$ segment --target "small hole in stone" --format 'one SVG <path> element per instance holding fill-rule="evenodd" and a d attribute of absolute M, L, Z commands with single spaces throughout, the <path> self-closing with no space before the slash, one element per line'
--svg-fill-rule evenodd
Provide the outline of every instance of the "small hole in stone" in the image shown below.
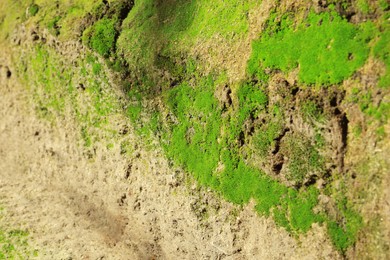
<path fill-rule="evenodd" d="M 291 94 L 292 92 L 293 97 L 294 96 L 299 92 L 299 88 L 293 88 Z"/>
<path fill-rule="evenodd" d="M 281 163 L 278 163 L 274 165 L 273 166 L 273 171 L 277 174 L 279 174 L 281 171 L 283 167 L 283 162 L 279 162 Z"/>
<path fill-rule="evenodd" d="M 331 102 L 330 100 L 330 105 L 333 107 L 337 106 L 337 97 L 332 97 Z"/>
<path fill-rule="evenodd" d="M 79 83 L 78 88 L 78 89 L 85 90 L 85 87 L 83 83 Z"/>
<path fill-rule="evenodd" d="M 335 114 L 336 116 L 341 114 L 341 112 L 337 107 L 334 112 L 334 116 Z"/>

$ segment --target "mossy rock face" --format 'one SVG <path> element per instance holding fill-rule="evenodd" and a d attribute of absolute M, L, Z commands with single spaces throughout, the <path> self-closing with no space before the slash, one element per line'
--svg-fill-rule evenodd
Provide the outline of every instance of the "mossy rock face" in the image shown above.
<path fill-rule="evenodd" d="M 258 14 L 250 11 L 260 1 L 193 1 L 177 0 L 163 1 L 141 0 L 136 2 L 122 1 L 82 2 L 89 7 L 87 12 L 78 6 L 72 6 L 67 10 L 44 12 L 33 11 L 30 15 L 40 19 L 53 35 L 61 36 L 70 29 L 73 21 L 83 21 L 78 29 L 83 32 L 82 42 L 103 59 L 96 59 L 94 55 L 87 56 L 82 74 L 93 78 L 81 88 L 94 97 L 96 118 L 90 119 L 89 114 L 77 116 L 94 125 L 82 124 L 81 137 L 86 147 L 92 148 L 95 141 L 93 135 L 107 118 L 113 102 L 95 79 L 105 76 L 106 68 L 102 61 L 118 74 L 128 102 L 123 111 L 136 127 L 136 132 L 146 139 L 153 135 L 159 140 L 168 158 L 191 174 L 198 183 L 209 188 L 231 203 L 243 205 L 254 199 L 258 214 L 273 217 L 276 223 L 295 235 L 307 232 L 313 223 L 325 224 L 336 248 L 343 252 L 355 242 L 363 221 L 351 203 L 341 195 L 346 189 L 338 188 L 341 177 L 352 175 L 353 165 L 345 166 L 351 130 L 351 122 L 357 117 L 363 118 L 356 126 L 356 135 L 364 136 L 369 122 L 378 127 L 375 133 L 385 140 L 389 112 L 388 91 L 389 51 L 388 9 L 382 0 L 379 5 L 371 1 L 318 1 L 307 7 L 301 0 L 297 5 L 285 6 L 283 1 L 276 1 L 267 14 L 268 20 L 259 24 L 251 24 L 250 20 Z M 36 56 L 29 61 L 34 66 L 28 70 L 47 93 L 47 99 L 40 99 L 42 114 L 64 110 L 65 99 L 57 85 L 66 85 L 68 81 L 53 82 L 54 76 L 72 78 L 60 70 L 52 50 L 48 52 L 44 44 L 35 50 Z M 224 61 L 226 54 L 214 55 L 219 46 L 201 45 L 216 40 L 230 46 L 248 47 L 252 38 L 252 54 L 243 55 L 242 76 L 234 78 L 221 68 L 210 67 L 208 63 L 217 57 Z M 332 210 L 327 209 L 318 199 L 324 196 L 331 200 Z M 381 68 L 380 73 L 367 73 L 369 62 Z M 121 153 L 129 153 L 131 144 L 121 143 Z M 251 31 L 253 26 L 262 27 L 261 34 L 257 35 Z M 197 50 L 203 48 L 205 58 Z"/>

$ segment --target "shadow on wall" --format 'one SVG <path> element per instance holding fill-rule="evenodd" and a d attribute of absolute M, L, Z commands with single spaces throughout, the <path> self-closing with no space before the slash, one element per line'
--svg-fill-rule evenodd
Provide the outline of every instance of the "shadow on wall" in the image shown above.
<path fill-rule="evenodd" d="M 118 54 L 122 55 L 128 63 L 130 76 L 130 80 L 141 88 L 147 88 L 146 92 L 153 96 L 161 92 L 161 86 L 156 87 L 158 82 L 172 82 L 174 78 L 179 77 L 183 71 L 185 55 L 171 52 L 176 49 L 174 40 L 185 36 L 187 29 L 191 26 L 196 14 L 197 4 L 197 0 L 143 0 L 137 2 L 122 25 L 122 31 L 117 43 L 118 47 Z"/>
<path fill-rule="evenodd" d="M 196 8 L 196 0 L 157 0 L 156 3 L 158 21 L 158 25 L 159 29 L 166 26 L 168 30 L 172 30 L 171 33 L 179 33 L 186 30 L 193 22 Z"/>

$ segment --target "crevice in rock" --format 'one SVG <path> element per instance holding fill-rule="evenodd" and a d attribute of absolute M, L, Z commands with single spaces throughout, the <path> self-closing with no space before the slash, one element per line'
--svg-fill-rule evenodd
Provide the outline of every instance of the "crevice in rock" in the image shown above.
<path fill-rule="evenodd" d="M 272 168 L 272 169 L 276 174 L 280 174 L 280 173 L 282 169 L 284 164 L 284 160 L 281 160 L 283 161 L 274 164 Z"/>
<path fill-rule="evenodd" d="M 300 91 L 299 87 L 294 87 L 296 88 L 292 88 L 291 94 L 295 97 L 298 93 Z"/>
<path fill-rule="evenodd" d="M 337 101 L 337 97 L 335 96 L 331 98 L 330 102 L 330 106 L 332 107 L 336 107 L 338 102 Z"/>
<path fill-rule="evenodd" d="M 244 131 L 241 131 L 238 138 L 238 143 L 241 148 L 245 143 L 245 135 Z"/>
<path fill-rule="evenodd" d="M 279 136 L 275 139 L 274 138 L 275 143 L 275 147 L 273 151 L 272 152 L 273 155 L 275 155 L 279 152 L 280 148 L 280 145 L 281 141 L 290 130 L 289 128 L 285 128 Z"/>
<path fill-rule="evenodd" d="M 335 116 L 337 116 L 341 115 L 341 111 L 337 108 L 335 108 L 334 113 Z"/>
<path fill-rule="evenodd" d="M 309 187 L 313 185 L 317 182 L 318 176 L 316 175 L 311 175 L 308 179 L 304 184 L 304 186 Z"/>
<path fill-rule="evenodd" d="M 226 94 L 226 103 L 228 107 L 229 105 L 229 107 L 233 104 L 231 96 L 232 92 L 229 86 L 227 84 L 224 89 L 224 90 Z"/>
<path fill-rule="evenodd" d="M 280 153 L 281 146 L 281 142 L 284 137 L 285 137 L 287 133 L 291 131 L 290 128 L 285 128 L 280 134 L 277 138 L 274 139 L 275 143 L 274 149 L 272 151 L 272 161 L 271 163 L 272 167 L 272 171 L 277 175 L 279 175 L 281 172 L 283 168 L 285 162 L 284 159 L 283 154 Z"/>
<path fill-rule="evenodd" d="M 126 202 L 127 196 L 125 193 L 117 200 L 119 201 L 117 201 L 119 206 L 124 206 Z"/>
<path fill-rule="evenodd" d="M 345 113 L 344 113 L 341 118 L 340 120 L 341 136 L 342 148 L 343 150 L 346 149 L 347 146 L 348 132 L 349 121 Z"/>
<path fill-rule="evenodd" d="M 132 0 L 130 1 L 125 1 L 118 3 L 119 6 L 117 14 L 118 20 L 119 20 L 121 25 L 122 25 L 123 19 L 124 21 L 127 17 L 129 13 L 132 9 L 134 5 L 134 1 Z M 115 9 L 114 11 L 116 11 Z"/>

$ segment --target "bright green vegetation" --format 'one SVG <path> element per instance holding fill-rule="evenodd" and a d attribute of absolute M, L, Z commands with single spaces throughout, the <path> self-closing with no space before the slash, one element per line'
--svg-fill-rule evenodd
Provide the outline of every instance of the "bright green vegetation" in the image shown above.
<path fill-rule="evenodd" d="M 55 66 L 54 64 L 58 64 L 58 60 L 55 60 L 55 56 L 50 53 L 44 48 L 37 46 L 35 52 L 29 61 L 30 67 L 34 69 L 30 75 L 26 74 L 26 76 L 29 76 L 26 80 L 31 80 L 34 85 L 37 84 L 41 85 L 43 93 L 39 100 L 40 110 L 41 115 L 51 116 L 55 116 L 55 113 L 64 112 L 65 99 L 64 94 L 69 91 L 71 87 L 66 85 L 69 90 L 64 93 L 61 89 L 58 88 L 57 82 L 59 81 L 64 83 L 68 83 L 69 78 L 70 80 L 71 75 L 67 73 L 62 73 L 60 67 Z M 47 64 L 51 64 L 51 66 L 47 66 Z M 19 69 L 23 70 L 26 68 L 21 68 Z M 37 93 L 37 97 L 39 96 Z"/>
<path fill-rule="evenodd" d="M 247 15 L 251 7 L 259 4 L 258 1 L 237 1 L 233 0 L 223 1 L 219 0 L 215 1 L 200 0 L 202 1 L 192 1 L 191 5 L 186 8 L 187 12 L 191 15 L 186 17 L 193 17 L 191 24 L 187 25 L 187 34 L 194 38 L 201 37 L 209 38 L 217 34 L 227 38 L 236 34 L 237 36 L 244 35 L 248 32 L 249 26 Z M 174 17 L 175 24 L 171 24 L 170 27 L 174 30 L 180 19 L 180 16 Z M 194 15 L 195 11 L 196 7 L 196 15 Z"/>
<path fill-rule="evenodd" d="M 390 4 L 389 3 L 387 0 L 379 0 L 379 4 L 380 8 L 384 11 L 388 9 Z"/>
<path fill-rule="evenodd" d="M 130 98 L 130 102 L 132 102 L 132 105 L 128 106 L 126 113 L 129 118 L 130 118 L 132 122 L 136 123 L 140 119 L 140 115 L 142 111 L 143 107 L 142 106 L 142 98 L 140 94 L 134 91 L 130 91 L 128 94 L 128 95 L 131 99 Z"/>
<path fill-rule="evenodd" d="M 332 219 L 328 218 L 328 224 L 327 226 L 329 234 L 335 245 L 337 249 L 343 251 L 356 242 L 357 236 L 362 227 L 364 226 L 362 217 L 353 210 L 352 211 L 352 206 L 345 196 L 346 192 L 346 187 L 342 184 L 338 189 L 333 190 L 332 195 L 337 202 L 337 206 L 339 214 L 336 219 Z M 344 219 L 344 221 L 340 222 L 340 219 Z"/>
<path fill-rule="evenodd" d="M 28 10 L 28 13 L 30 17 L 34 16 L 38 13 L 39 9 L 39 6 L 37 4 L 34 4 L 30 5 L 30 6 Z"/>
<path fill-rule="evenodd" d="M 90 20 L 98 19 L 105 9 L 105 4 L 101 1 L 79 0 L 60 0 L 56 1 L 38 0 L 15 1 L 11 0 L 4 0 L 0 2 L 0 12 L 7 15 L 0 18 L 0 37 L 3 39 L 10 35 L 17 25 L 22 22 L 34 22 L 38 24 L 42 27 L 47 28 L 51 34 L 58 36 L 61 40 L 78 40 L 90 22 L 85 19 L 88 15 L 93 15 Z M 126 1 L 117 0 L 108 1 L 113 8 L 113 13 L 107 18 L 118 20 L 118 14 Z"/>
<path fill-rule="evenodd" d="M 59 21 L 63 18 L 60 16 L 56 16 L 47 22 L 47 27 L 50 33 L 56 36 L 58 36 L 60 33 Z"/>
<path fill-rule="evenodd" d="M 5 231 L 0 229 L 0 259 L 23 259 L 28 256 L 32 256 L 37 257 L 37 251 L 31 252 L 27 249 L 28 247 L 28 232 L 21 230 L 17 230 Z"/>
<path fill-rule="evenodd" d="M 109 57 L 114 50 L 117 34 L 115 27 L 116 21 L 108 19 L 102 19 L 97 22 L 91 27 L 84 31 L 83 40 L 84 43 L 89 46 L 95 51 L 101 55 L 105 57 Z"/>
<path fill-rule="evenodd" d="M 266 32 L 253 45 L 253 51 L 247 70 L 259 79 L 259 84 L 244 80 L 233 93 L 238 105 L 227 112 L 215 97 L 215 89 L 227 81 L 225 73 L 214 73 L 203 75 L 201 66 L 196 65 L 191 58 L 186 60 L 186 64 L 177 61 L 177 55 L 199 42 L 208 40 L 216 35 L 223 37 L 244 37 L 248 31 L 247 11 L 257 4 L 250 1 L 240 4 L 235 1 L 215 1 L 211 2 L 193 1 L 176 1 L 169 6 L 164 3 L 153 5 L 151 0 L 144 0 L 137 3 L 124 21 L 116 46 L 118 55 L 123 55 L 129 66 L 130 73 L 134 73 L 138 89 L 133 89 L 128 93 L 130 101 L 126 111 L 131 120 L 140 126 L 140 132 L 143 136 L 148 131 L 160 134 L 167 156 L 190 172 L 199 183 L 212 188 L 228 200 L 241 206 L 253 198 L 256 202 L 256 209 L 259 214 L 273 217 L 277 224 L 296 234 L 308 231 L 313 223 L 325 224 L 336 247 L 343 252 L 356 241 L 358 232 L 362 225 L 361 216 L 349 205 L 339 206 L 342 218 L 329 217 L 326 212 L 314 213 L 313 208 L 317 206 L 320 191 L 312 186 L 302 187 L 308 176 L 316 171 L 321 175 L 324 170 L 325 160 L 319 151 L 326 145 L 323 136 L 318 132 L 311 140 L 299 133 L 287 135 L 281 143 L 277 145 L 277 139 L 286 132 L 284 125 L 286 104 L 270 104 L 265 84 L 269 76 L 264 73 L 265 68 L 279 69 L 288 72 L 299 66 L 299 79 L 301 83 L 321 85 L 337 84 L 349 77 L 364 64 L 370 53 L 368 42 L 373 38 L 375 29 L 371 24 L 353 25 L 333 11 L 320 14 L 310 13 L 307 19 L 295 26 L 291 17 L 285 16 L 280 25 L 271 23 L 276 16 L 270 18 Z M 246 154 L 249 150 L 242 145 L 252 141 L 261 160 L 267 161 L 268 155 L 279 145 L 283 155 L 290 159 L 285 164 L 288 173 L 286 178 L 303 188 L 289 187 L 274 179 L 258 168 L 248 164 Z M 162 92 L 170 117 L 163 120 L 160 112 L 153 112 L 153 116 L 145 122 L 140 119 L 147 108 L 143 106 L 142 98 L 150 96 L 155 69 L 169 72 L 176 79 L 176 83 Z M 308 124 L 325 123 L 326 117 L 321 108 L 313 101 L 308 100 L 300 104 L 299 112 Z M 265 116 L 265 122 L 252 134 L 246 133 L 243 126 L 251 120 Z"/>
<path fill-rule="evenodd" d="M 268 155 L 269 151 L 274 149 L 275 147 L 276 142 L 275 141 L 280 135 L 283 130 L 283 124 L 280 120 L 279 118 L 276 118 L 266 124 L 259 129 L 255 136 L 255 146 L 258 151 L 258 152 L 261 157 L 265 157 Z"/>
<path fill-rule="evenodd" d="M 361 37 L 360 29 L 356 27 L 337 15 L 335 12 L 318 14 L 310 13 L 306 21 L 296 28 L 292 27 L 288 17 L 285 17 L 277 31 L 272 30 L 267 32 L 257 41 L 253 42 L 253 51 L 249 65 L 248 70 L 251 74 L 259 74 L 265 68 L 280 69 L 285 72 L 287 72 L 299 66 L 299 78 L 301 82 L 309 84 L 334 84 L 338 83 L 352 75 L 355 71 L 363 65 L 368 56 L 369 50 L 366 43 L 367 37 Z"/>
<path fill-rule="evenodd" d="M 249 84 L 245 84 L 239 88 L 238 93 L 238 97 L 240 109 L 238 115 L 238 119 L 237 126 L 241 126 L 247 118 L 251 115 L 254 117 L 267 107 L 268 101 L 268 97 L 263 91 L 258 88 L 258 86 L 254 86 Z"/>
<path fill-rule="evenodd" d="M 370 11 L 370 6 L 368 2 L 366 1 L 368 0 L 358 0 L 357 3 L 358 9 L 364 14 L 368 14 Z"/>
<path fill-rule="evenodd" d="M 27 259 L 30 257 L 38 257 L 38 250 L 30 250 L 28 243 L 28 238 L 29 234 L 27 231 L 18 229 L 11 229 L 3 225 L 1 221 L 4 216 L 4 209 L 0 207 L 0 259 L 8 260 L 13 259 Z"/>
<path fill-rule="evenodd" d="M 0 39 L 3 40 L 7 39 L 20 21 L 21 17 L 22 18 L 26 19 L 25 11 L 24 7 L 21 7 L 21 3 L 14 1 L 9 0 L 5 1 L 1 1 L 0 4 L 0 13 L 1 11 L 0 20 Z M 31 3 L 24 5 L 26 9 Z"/>
<path fill-rule="evenodd" d="M 346 250 L 349 246 L 353 245 L 356 241 L 359 230 L 363 227 L 363 222 L 361 216 L 355 212 L 348 209 L 346 205 L 340 205 L 338 209 L 342 211 L 342 216 L 345 220 L 345 225 L 340 225 L 335 221 L 328 221 L 328 230 L 329 234 L 335 245 L 337 249 L 342 250 Z"/>

